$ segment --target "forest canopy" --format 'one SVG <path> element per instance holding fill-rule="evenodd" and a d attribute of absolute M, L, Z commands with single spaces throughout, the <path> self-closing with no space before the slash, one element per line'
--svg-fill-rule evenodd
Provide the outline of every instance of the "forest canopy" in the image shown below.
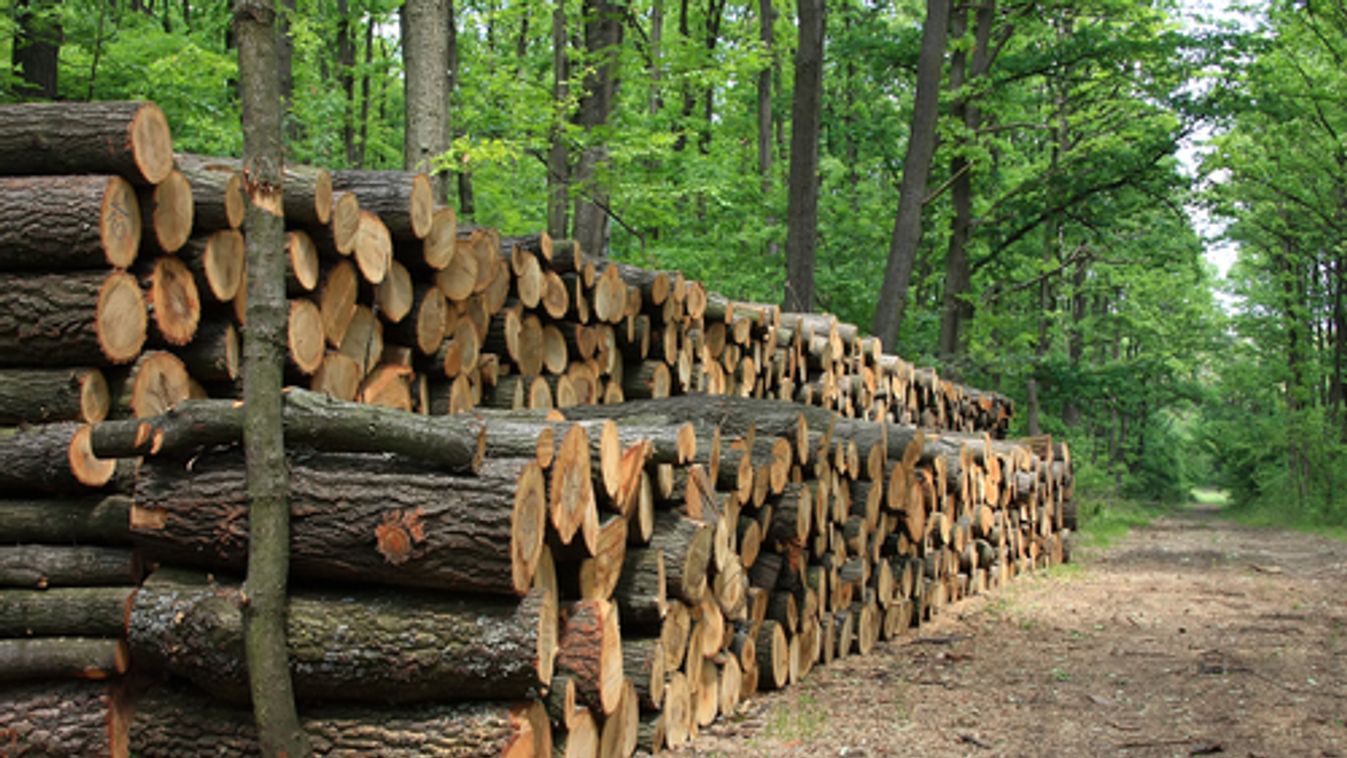
<path fill-rule="evenodd" d="M 1343 333 L 1343 230 L 1347 220 L 1347 11 L 1326 0 L 1273 0 L 1222 24 L 1171 0 L 894 0 L 761 0 L 737 4 L 714 0 L 288 0 L 279 3 L 287 160 L 333 167 L 401 168 L 413 164 L 409 92 L 425 67 L 445 74 L 444 143 L 430 164 L 461 219 L 514 232 L 546 230 L 639 265 L 680 270 L 731 296 L 829 311 L 881 334 L 895 351 L 968 383 L 1007 393 L 1018 401 L 1016 431 L 1068 437 L 1086 484 L 1148 499 L 1178 498 L 1194 483 L 1221 483 L 1245 504 L 1275 503 L 1321 519 L 1345 519 Z M 0 0 L 0 100 L 153 99 L 168 113 L 177 149 L 223 156 L 242 152 L 236 42 L 225 0 Z M 1217 244 L 1234 246 L 1238 260 L 1224 279 L 1203 255 Z M 427 31 L 417 18 L 430 5 L 446 22 Z"/>

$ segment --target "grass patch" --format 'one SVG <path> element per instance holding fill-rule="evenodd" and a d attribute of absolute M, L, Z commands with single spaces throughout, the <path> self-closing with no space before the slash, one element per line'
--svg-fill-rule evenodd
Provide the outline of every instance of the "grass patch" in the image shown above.
<path fill-rule="evenodd" d="M 1230 495 L 1226 490 L 1202 487 L 1192 489 L 1191 494 L 1194 502 L 1204 505 L 1212 505 L 1224 507 L 1230 504 Z"/>
<path fill-rule="evenodd" d="M 1248 506 L 1224 511 L 1223 516 L 1243 525 L 1265 528 L 1282 528 L 1322 536 L 1341 541 L 1347 541 L 1347 526 L 1340 524 L 1327 524 L 1312 515 L 1288 509 L 1260 506 Z"/>
<path fill-rule="evenodd" d="M 1113 497 L 1087 495 L 1081 494 L 1079 515 L 1081 545 L 1089 547 L 1107 547 L 1128 534 L 1134 528 L 1146 525 L 1156 518 L 1172 511 L 1174 507 L 1164 504 Z"/>
<path fill-rule="evenodd" d="M 807 741 L 818 735 L 826 724 L 827 714 L 824 708 L 820 706 L 812 695 L 805 693 L 796 697 L 793 703 L 776 707 L 766 721 L 765 735 L 784 741 Z"/>

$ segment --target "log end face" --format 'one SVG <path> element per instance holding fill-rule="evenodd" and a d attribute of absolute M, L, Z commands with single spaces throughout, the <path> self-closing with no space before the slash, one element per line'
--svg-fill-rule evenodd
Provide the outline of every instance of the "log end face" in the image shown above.
<path fill-rule="evenodd" d="M 325 351 L 323 320 L 318 306 L 306 299 L 291 300 L 288 324 L 288 341 L 289 353 L 297 368 L 306 375 L 313 375 L 322 364 Z"/>
<path fill-rule="evenodd" d="M 99 292 L 95 317 L 98 340 L 105 357 L 114 364 L 128 363 L 139 355 L 146 339 L 147 315 L 144 297 L 136 278 L 124 272 L 115 271 L 108 276 Z"/>
<path fill-rule="evenodd" d="M 144 354 L 136 366 L 132 380 L 132 393 L 130 403 L 133 417 L 143 419 L 161 415 L 191 395 L 191 379 L 184 363 L 174 354 L 163 351 L 152 351 Z"/>
<path fill-rule="evenodd" d="M 111 403 L 110 391 L 106 379 L 101 371 L 96 369 L 90 369 L 79 373 L 76 377 L 79 388 L 81 420 L 90 423 L 98 423 L 107 418 Z"/>
<path fill-rule="evenodd" d="M 158 246 L 165 252 L 172 253 L 176 252 L 184 246 L 190 236 L 194 219 L 194 205 L 192 189 L 189 182 L 181 172 L 175 170 L 170 172 L 164 181 L 156 186 L 153 192 L 152 224 Z"/>
<path fill-rule="evenodd" d="M 545 541 L 547 509 L 544 477 L 541 467 L 533 460 L 524 465 L 517 479 L 511 523 L 511 546 L 512 580 L 516 592 L 521 595 L 527 593 L 532 583 Z"/>
<path fill-rule="evenodd" d="M 155 323 L 165 341 L 171 344 L 182 346 L 190 342 L 195 336 L 201 313 L 200 296 L 192 273 L 182 261 L 172 256 L 162 256 L 155 262 L 151 278 L 150 299 L 153 305 Z"/>
<path fill-rule="evenodd" d="M 334 201 L 333 196 L 333 185 L 331 173 L 325 169 L 318 169 L 314 184 L 314 215 L 319 224 L 329 224 L 332 218 Z"/>
<path fill-rule="evenodd" d="M 167 119 L 163 111 L 155 103 L 145 102 L 141 106 L 130 123 L 130 142 L 133 159 L 143 178 L 148 184 L 158 184 L 164 181 L 173 169 L 174 160 L 171 133 Z"/>
<path fill-rule="evenodd" d="M 127 268 L 134 262 L 139 249 L 142 233 L 142 223 L 138 199 L 134 189 L 126 180 L 120 177 L 109 177 L 100 203 L 100 240 L 107 262 L 115 268 Z"/>
<path fill-rule="evenodd" d="M 362 277 L 371 284 L 380 284 L 387 274 L 392 258 L 392 240 L 388 228 L 378 216 L 368 211 L 360 211 L 353 246 L 354 255 Z"/>
<path fill-rule="evenodd" d="M 425 239 L 431 231 L 435 209 L 434 194 L 429 177 L 424 173 L 418 173 L 413 176 L 410 197 L 410 217 L 412 232 L 417 239 Z"/>
<path fill-rule="evenodd" d="M 340 255 L 349 255 L 354 248 L 361 217 L 359 202 L 355 194 L 348 191 L 338 195 L 333 205 L 332 214 L 330 223 L 334 247 Z"/>
<path fill-rule="evenodd" d="M 68 464 L 73 475 L 80 483 L 90 487 L 101 487 L 109 482 L 116 471 L 116 459 L 100 459 L 94 456 L 92 449 L 92 426 L 82 425 L 74 431 L 67 449 Z"/>

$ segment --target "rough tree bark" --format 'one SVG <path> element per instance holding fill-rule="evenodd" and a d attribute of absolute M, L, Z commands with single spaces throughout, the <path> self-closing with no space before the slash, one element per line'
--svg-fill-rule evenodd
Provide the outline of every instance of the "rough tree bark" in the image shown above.
<path fill-rule="evenodd" d="M 568 152 L 564 135 L 564 127 L 559 116 L 553 126 L 547 160 L 548 210 L 548 232 L 555 239 L 566 238 L 568 229 L 567 216 Z M 567 25 L 564 0 L 555 0 L 552 19 L 553 68 L 553 103 L 564 103 L 568 96 L 569 67 L 567 51 Z"/>
<path fill-rule="evenodd" d="M 23 95 L 52 100 L 58 97 L 58 61 L 63 32 L 59 18 L 60 9 L 59 0 L 18 0 L 15 15 L 16 26 L 12 49 L 12 65 L 25 85 Z"/>
<path fill-rule="evenodd" d="M 908 288 L 920 241 L 922 209 L 931 159 L 935 148 L 940 84 L 951 0 L 927 0 L 927 11 L 918 63 L 914 108 L 900 189 L 900 197 L 884 275 L 871 331 L 880 338 L 887 353 L 896 351 L 896 341 L 907 300 Z"/>
<path fill-rule="evenodd" d="M 584 17 L 586 53 L 595 64 L 585 77 L 575 122 L 584 129 L 589 140 L 593 141 L 593 131 L 607 123 L 616 96 L 618 55 L 622 43 L 624 10 L 620 4 L 605 0 L 585 0 Z M 577 166 L 575 179 L 581 193 L 575 204 L 573 224 L 573 237 L 584 251 L 600 255 L 605 251 L 609 224 L 607 193 L 596 180 L 596 173 L 607 160 L 607 146 L 601 143 L 588 145 L 582 152 Z"/>
<path fill-rule="evenodd" d="M 795 63 L 795 90 L 793 100 L 791 150 L 788 197 L 786 255 L 787 273 L 784 307 L 790 311 L 812 311 L 813 298 L 818 186 L 818 146 L 822 92 L 825 0 L 798 0 L 799 41 Z"/>
<path fill-rule="evenodd" d="M 405 169 L 430 173 L 436 202 L 443 203 L 448 201 L 449 177 L 447 172 L 435 171 L 433 160 L 448 150 L 450 145 L 448 51 L 448 36 L 442 32 L 448 27 L 450 16 L 448 0 L 409 0 L 400 11 L 405 67 L 405 94 L 406 122 L 404 148 Z"/>
<path fill-rule="evenodd" d="M 255 718 L 264 755 L 307 755 L 308 743 L 297 716 L 286 652 L 285 611 L 289 555 L 289 516 L 282 419 L 282 388 L 288 318 L 285 291 L 284 221 L 282 203 L 283 149 L 273 0 L 236 0 L 232 11 L 239 44 L 239 66 L 244 142 L 245 183 L 250 202 L 246 214 L 248 293 L 244 352 L 245 450 L 247 455 L 250 535 L 244 616 L 246 653 Z"/>

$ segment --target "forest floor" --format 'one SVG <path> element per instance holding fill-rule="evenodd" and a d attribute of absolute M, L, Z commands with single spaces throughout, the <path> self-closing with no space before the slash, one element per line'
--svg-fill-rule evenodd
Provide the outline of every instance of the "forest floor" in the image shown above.
<path fill-rule="evenodd" d="M 798 686 L 753 698 L 739 715 L 714 725 L 676 754 L 686 756 L 993 756 L 1177 756 L 1217 754 L 1239 756 L 1347 756 L 1347 543 L 1288 530 L 1246 527 L 1222 518 L 1216 506 L 1196 505 L 1137 529 L 1110 547 L 1077 552 L 1077 561 L 954 606 L 909 637 L 880 645 L 870 657 L 852 656 L 818 668 Z"/>

